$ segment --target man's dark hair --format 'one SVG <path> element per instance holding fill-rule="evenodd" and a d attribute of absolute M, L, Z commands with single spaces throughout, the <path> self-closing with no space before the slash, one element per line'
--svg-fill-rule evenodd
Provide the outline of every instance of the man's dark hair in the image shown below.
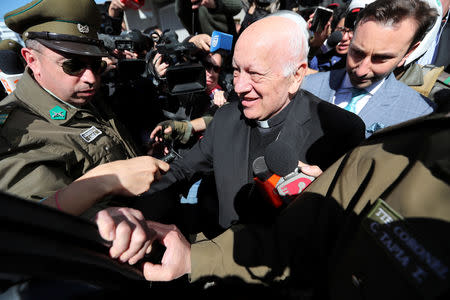
<path fill-rule="evenodd" d="M 373 2 L 364 8 L 358 15 L 356 22 L 356 26 L 362 23 L 372 20 L 384 24 L 397 24 L 407 18 L 411 18 L 415 20 L 417 25 L 417 29 L 410 46 L 411 47 L 416 43 L 422 40 L 426 34 L 432 27 L 436 20 L 438 13 L 436 9 L 429 6 L 426 2 L 419 0 L 378 0 Z"/>

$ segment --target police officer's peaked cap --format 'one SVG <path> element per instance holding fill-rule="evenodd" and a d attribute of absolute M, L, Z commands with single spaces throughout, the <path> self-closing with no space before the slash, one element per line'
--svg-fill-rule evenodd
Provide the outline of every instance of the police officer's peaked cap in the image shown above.
<path fill-rule="evenodd" d="M 104 56 L 108 54 L 103 47 L 103 43 L 98 38 L 97 34 L 99 30 L 101 21 L 101 15 L 94 0 L 35 0 L 4 15 L 4 20 L 7 26 L 12 30 L 22 35 L 23 40 L 31 39 L 35 39 L 48 47 L 59 51 L 81 55 L 94 56 Z"/>
<path fill-rule="evenodd" d="M 0 50 L 8 50 L 13 51 L 19 54 L 20 54 L 20 50 L 22 49 L 22 45 L 14 40 L 10 39 L 0 40 Z"/>

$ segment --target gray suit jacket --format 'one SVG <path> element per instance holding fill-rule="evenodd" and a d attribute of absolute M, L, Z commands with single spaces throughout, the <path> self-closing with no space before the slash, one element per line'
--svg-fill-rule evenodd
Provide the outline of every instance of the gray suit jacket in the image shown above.
<path fill-rule="evenodd" d="M 378 130 L 407 120 L 431 113 L 434 109 L 434 103 L 430 100 L 406 85 L 396 80 L 395 76 L 391 73 L 380 88 L 359 113 L 359 117 L 363 120 L 366 126 L 366 138 Z M 345 68 L 326 72 L 320 72 L 306 76 L 302 84 L 301 88 L 328 102 L 332 103 L 334 95 L 339 88 L 346 74 Z"/>

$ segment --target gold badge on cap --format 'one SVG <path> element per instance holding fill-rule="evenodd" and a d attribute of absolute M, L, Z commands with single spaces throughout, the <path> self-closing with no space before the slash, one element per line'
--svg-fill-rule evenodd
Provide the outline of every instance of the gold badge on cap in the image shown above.
<path fill-rule="evenodd" d="M 89 26 L 87 25 L 83 25 L 79 23 L 78 22 L 77 27 L 80 33 L 84 33 L 85 34 L 89 33 Z"/>

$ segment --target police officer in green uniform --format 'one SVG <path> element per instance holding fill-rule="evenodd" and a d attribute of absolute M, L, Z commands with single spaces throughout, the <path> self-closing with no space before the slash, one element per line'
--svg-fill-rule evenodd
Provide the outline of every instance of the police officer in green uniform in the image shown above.
<path fill-rule="evenodd" d="M 119 160 L 125 160 L 138 156 L 137 152 L 123 125 L 118 123 L 98 92 L 100 77 L 105 65 L 101 57 L 108 55 L 97 35 L 101 20 L 95 2 L 91 0 L 35 0 L 4 15 L 5 24 L 12 30 L 22 35 L 26 45 L 21 52 L 27 63 L 26 69 L 14 92 L 0 103 L 0 189 L 27 199 L 39 201 L 52 195 L 98 165 Z"/>

